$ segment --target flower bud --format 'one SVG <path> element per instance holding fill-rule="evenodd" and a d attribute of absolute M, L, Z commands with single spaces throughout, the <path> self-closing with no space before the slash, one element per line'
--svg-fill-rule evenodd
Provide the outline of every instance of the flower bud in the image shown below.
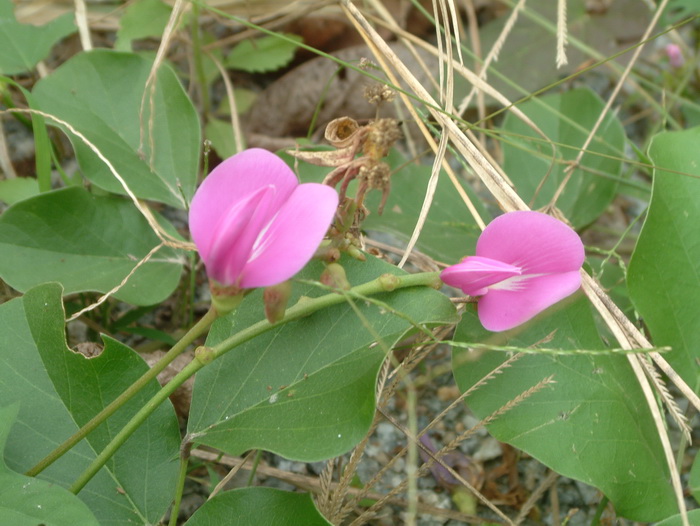
<path fill-rule="evenodd" d="M 344 268 L 339 263 L 330 263 L 326 268 L 321 275 L 320 280 L 324 285 L 343 290 L 349 290 L 351 286 L 347 278 Z"/>
<path fill-rule="evenodd" d="M 276 323 L 284 318 L 285 313 L 288 302 L 291 295 L 292 286 L 290 281 L 286 281 L 279 284 L 264 288 L 263 299 L 265 307 L 265 313 L 266 317 L 271 324 Z"/>

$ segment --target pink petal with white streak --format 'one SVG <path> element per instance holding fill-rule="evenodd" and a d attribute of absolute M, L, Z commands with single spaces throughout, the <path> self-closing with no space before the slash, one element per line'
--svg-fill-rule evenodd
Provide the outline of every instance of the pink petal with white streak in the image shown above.
<path fill-rule="evenodd" d="M 266 287 L 289 279 L 302 269 L 315 253 L 333 219 L 338 203 L 338 193 L 326 185 L 307 183 L 298 186 L 282 207 L 268 228 L 257 240 L 250 258 L 242 273 L 240 285 L 244 288 Z"/>
<path fill-rule="evenodd" d="M 544 310 L 575 292 L 580 287 L 581 277 L 579 269 L 571 271 L 547 275 L 531 276 L 526 275 L 513 278 L 491 289 L 479 300 L 477 308 L 479 318 L 483 326 L 488 330 L 496 332 L 508 330 L 528 321 Z M 503 289 L 497 288 L 500 286 L 508 287 Z"/>
<path fill-rule="evenodd" d="M 448 285 L 459 288 L 466 294 L 472 296 L 479 296 L 485 294 L 487 287 L 511 277 L 521 275 L 523 271 L 519 268 L 490 258 L 475 256 L 470 256 L 465 258 L 459 263 L 443 270 L 440 275 L 442 281 Z"/>

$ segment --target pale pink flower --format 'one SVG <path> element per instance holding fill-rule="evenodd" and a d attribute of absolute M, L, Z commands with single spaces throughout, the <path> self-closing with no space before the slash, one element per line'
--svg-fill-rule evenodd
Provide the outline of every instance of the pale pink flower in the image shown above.
<path fill-rule="evenodd" d="M 681 48 L 676 44 L 670 43 L 666 45 L 665 50 L 667 56 L 672 67 L 676 68 L 680 68 L 684 65 L 685 61 Z"/>
<path fill-rule="evenodd" d="M 482 233 L 477 243 L 475 256 L 467 256 L 461 262 L 442 271 L 441 278 L 446 284 L 459 288 L 467 295 L 480 297 L 477 308 L 480 321 L 488 331 L 505 331 L 526 322 L 547 308 L 575 292 L 580 286 L 580 270 L 584 260 L 584 247 L 577 233 L 561 221 L 542 213 L 531 211 L 518 211 L 504 214 L 490 223 Z"/>
<path fill-rule="evenodd" d="M 222 285 L 245 289 L 275 285 L 292 277 L 311 259 L 323 238 L 334 216 L 338 203 L 338 196 L 335 190 L 327 186 L 314 183 L 300 184 L 292 171 L 279 157 L 263 149 L 247 149 L 224 161 L 213 170 L 198 189 L 191 203 L 189 221 L 192 238 L 206 267 L 209 277 Z"/>

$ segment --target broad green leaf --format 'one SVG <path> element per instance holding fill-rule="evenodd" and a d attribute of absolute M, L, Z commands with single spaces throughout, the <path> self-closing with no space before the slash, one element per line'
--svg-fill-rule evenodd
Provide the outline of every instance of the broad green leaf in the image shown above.
<path fill-rule="evenodd" d="M 28 291 L 23 298 L 15 299 L 0 306 L 0 398 L 4 404 L 19 404 L 17 423 L 11 430 L 5 451 L 5 459 L 10 469 L 24 473 L 55 448 L 142 375 L 149 368 L 138 354 L 112 339 L 104 338 L 105 348 L 100 355 L 89 359 L 67 348 L 60 285 L 46 284 Z M 168 402 L 157 409 L 78 495 L 88 506 L 102 525 L 154 524 L 161 518 L 170 503 L 177 478 L 180 439 L 177 418 Z M 69 486 L 144 403 L 160 389 L 155 379 L 102 425 L 55 463 L 40 474 L 39 478 L 64 487 Z"/>
<path fill-rule="evenodd" d="M 0 180 L 0 201 L 10 205 L 33 196 L 39 194 L 39 185 L 37 179 L 25 177 L 19 177 L 17 178 Z"/>
<path fill-rule="evenodd" d="M 684 524 L 680 515 L 675 515 L 656 524 L 656 526 L 682 526 Z M 688 512 L 688 517 L 690 525 L 700 524 L 700 510 L 693 510 Z"/>
<path fill-rule="evenodd" d="M 14 3 L 10 0 L 0 0 L 0 74 L 11 75 L 27 72 L 34 68 L 38 62 L 47 57 L 52 48 L 58 41 L 72 33 L 76 30 L 72 14 L 68 13 L 41 27 L 18 23 L 14 15 Z"/>
<path fill-rule="evenodd" d="M 691 494 L 697 503 L 700 503 L 700 457 L 696 455 L 691 468 L 690 472 L 688 476 L 688 484 L 689 490 Z"/>
<path fill-rule="evenodd" d="M 348 451 L 365 435 L 373 418 L 376 375 L 388 349 L 411 328 L 410 319 L 419 324 L 444 323 L 454 318 L 454 308 L 445 296 L 429 288 L 412 288 L 379 295 L 375 298 L 386 303 L 387 307 L 380 307 L 361 300 L 355 301 L 356 312 L 346 303 L 329 308 L 307 317 L 275 328 L 229 352 L 196 375 L 188 432 L 196 434 L 196 442 L 217 448 L 235 456 L 250 448 L 262 448 L 290 458 L 307 461 L 326 459 Z M 209 334 L 206 345 L 214 345 L 263 318 L 260 294 L 251 294 L 235 313 L 217 321 Z M 358 286 L 385 273 L 402 274 L 398 268 L 369 257 L 366 262 L 343 261 L 350 283 Z M 301 296 L 318 296 L 326 293 L 313 286 L 296 284 L 291 305 Z M 308 279 L 317 279 L 323 266 L 312 262 L 301 275 Z M 399 311 L 406 317 L 395 315 L 388 307 Z"/>
<path fill-rule="evenodd" d="M 0 277 L 17 290 L 24 291 L 42 282 L 59 281 L 67 293 L 86 291 L 107 292 L 120 283 L 159 241 L 143 217 L 127 199 L 113 197 L 100 197 L 89 194 L 85 189 L 74 187 L 43 194 L 17 203 L 0 216 Z M 138 305 L 147 305 L 163 301 L 177 287 L 182 269 L 182 262 L 176 251 L 164 246 L 147 262 L 139 267 L 114 297 Z"/>
<path fill-rule="evenodd" d="M 204 503 L 192 516 L 186 523 L 186 526 L 219 526 L 229 524 L 234 516 L 236 526 L 331 526 L 329 522 L 317 511 L 309 494 L 293 493 L 272 488 L 262 487 L 250 487 L 225 492 L 218 495 Z"/>
<path fill-rule="evenodd" d="M 115 52 L 107 50 L 96 50 L 78 54 L 36 84 L 33 92 L 39 108 L 69 123 L 94 144 L 111 163 L 137 197 L 159 201 L 183 209 L 193 195 L 197 175 L 200 141 L 199 117 L 172 69 L 166 64 L 161 65 L 157 75 L 153 100 L 154 113 L 151 112 L 151 90 L 145 86 L 153 61 L 135 54 Z M 95 184 L 111 192 L 122 194 L 127 193 L 102 160 L 79 138 L 65 130 L 71 140 L 84 175 Z M 144 110 L 140 120 L 142 101 Z"/>
<path fill-rule="evenodd" d="M 365 203 L 370 213 L 362 225 L 366 229 L 396 236 L 402 243 L 407 243 L 413 233 L 423 202 L 431 171 L 431 166 L 410 162 L 397 151 L 392 150 L 386 160 L 395 172 L 391 175 L 391 188 L 389 197 L 381 217 L 377 212 L 381 197 L 381 191 L 373 190 L 368 193 Z M 444 171 L 440 176 L 434 199 L 425 225 L 417 243 L 416 249 L 440 261 L 454 263 L 473 252 L 481 231 L 469 213 L 464 203 L 455 190 Z M 333 168 L 315 166 L 301 161 L 296 162 L 289 155 L 281 155 L 292 167 L 297 168 L 301 181 L 321 181 Z M 486 223 L 490 221 L 488 214 L 470 189 L 465 188 Z M 355 182 L 349 188 L 349 194 L 354 196 Z"/>
<path fill-rule="evenodd" d="M 14 526 L 35 526 L 40 523 L 46 526 L 74 526 L 78 524 L 87 526 L 98 525 L 96 518 L 82 501 L 66 489 L 43 480 L 39 480 L 14 472 L 7 468 L 1 454 L 0 457 L 0 511 L 3 523 Z M 15 423 L 19 407 L 19 402 L 7 407 L 0 407 L 0 453 L 4 450 L 11 427 Z"/>
<path fill-rule="evenodd" d="M 542 207 L 549 203 L 564 178 L 568 162 L 575 159 L 604 106 L 603 101 L 593 92 L 585 87 L 554 95 L 550 95 L 524 103 L 520 107 L 556 146 L 555 150 L 523 122 L 510 113 L 505 120 L 503 127 L 504 134 L 503 149 L 505 171 L 513 182 L 520 196 L 528 203 L 534 198 L 533 208 Z M 606 208 L 615 196 L 622 167 L 621 158 L 624 142 L 624 132 L 619 120 L 608 113 L 582 159 L 580 167 L 576 168 L 557 202 L 558 206 L 575 227 L 582 227 L 595 220 Z M 543 179 L 545 183 L 537 190 Z M 552 158 L 557 160 L 552 166 Z"/>
<path fill-rule="evenodd" d="M 214 149 L 219 156 L 223 159 L 227 158 L 237 153 L 234 134 L 230 121 L 226 121 L 212 118 L 207 123 L 205 127 L 205 137 L 210 140 Z"/>
<path fill-rule="evenodd" d="M 161 37 L 164 30 L 171 15 L 172 7 L 159 0 L 139 0 L 130 4 L 120 20 L 120 27 L 117 33 L 117 38 L 114 48 L 120 51 L 130 51 L 132 40 L 149 37 Z"/>
<path fill-rule="evenodd" d="M 550 356 L 525 354 L 468 397 L 465 401 L 480 419 L 489 416 L 547 377 L 552 376 L 554 382 L 512 407 L 487 427 L 493 436 L 523 450 L 559 473 L 597 487 L 612 501 L 619 515 L 638 521 L 660 520 L 677 511 L 661 444 L 643 394 L 625 356 L 606 354 L 596 329 L 589 305 L 582 294 L 578 295 L 549 309 L 530 323 L 505 333 L 489 333 L 481 327 L 473 310 L 467 311 L 459 324 L 454 339 L 461 342 L 478 342 L 496 345 L 512 345 L 524 348 L 538 344 L 544 348 L 601 350 L 600 354 Z M 509 357 L 505 353 L 496 351 L 473 351 L 455 348 L 453 354 L 453 371 L 461 391 L 466 391 Z"/>
<path fill-rule="evenodd" d="M 266 36 L 253 40 L 244 40 L 235 46 L 225 60 L 225 67 L 245 71 L 251 73 L 263 73 L 277 70 L 287 65 L 293 58 L 297 48 L 295 42 L 302 42 L 301 36 L 288 34 L 284 35 L 293 42 L 274 36 Z"/>
<path fill-rule="evenodd" d="M 698 372 L 697 360 L 700 356 L 700 249 L 698 226 L 700 222 L 700 156 L 698 145 L 700 138 L 700 126 L 687 131 L 662 133 L 653 139 L 649 153 L 655 167 L 650 206 L 629 266 L 628 283 L 631 299 L 651 333 L 654 345 L 674 348 L 664 356 L 692 388 L 697 388 Z"/>

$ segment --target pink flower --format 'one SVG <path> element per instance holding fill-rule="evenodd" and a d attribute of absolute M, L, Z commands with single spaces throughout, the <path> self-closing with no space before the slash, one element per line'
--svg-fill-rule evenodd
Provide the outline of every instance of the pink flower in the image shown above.
<path fill-rule="evenodd" d="M 248 149 L 224 161 L 213 170 L 198 189 L 191 203 L 189 221 L 191 234 L 210 277 L 222 285 L 245 289 L 275 285 L 292 277 L 311 259 L 323 238 L 334 216 L 338 201 L 337 191 L 327 186 L 313 183 L 300 184 L 291 169 L 277 156 L 263 149 Z"/>
<path fill-rule="evenodd" d="M 490 223 L 482 233 L 477 243 L 475 256 L 468 256 L 459 263 L 442 271 L 441 278 L 446 284 L 459 288 L 466 294 L 472 296 L 482 296 L 478 302 L 478 315 L 483 326 L 489 331 L 505 331 L 526 322 L 547 308 L 575 292 L 580 286 L 580 269 L 584 260 L 584 247 L 577 233 L 561 221 L 542 213 L 530 211 L 519 211 L 503 214 Z"/>
<path fill-rule="evenodd" d="M 675 68 L 679 68 L 683 66 L 685 62 L 681 49 L 678 45 L 670 43 L 666 45 L 665 50 L 671 66 Z"/>

